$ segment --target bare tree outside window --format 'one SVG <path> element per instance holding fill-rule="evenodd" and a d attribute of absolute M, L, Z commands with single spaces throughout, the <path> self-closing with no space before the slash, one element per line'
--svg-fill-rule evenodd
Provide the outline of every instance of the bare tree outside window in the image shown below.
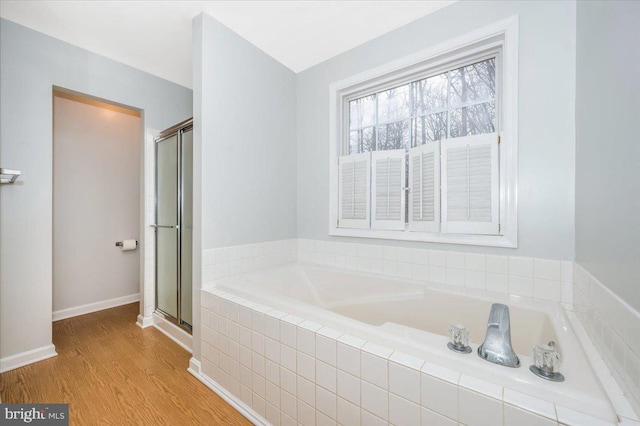
<path fill-rule="evenodd" d="M 495 132 L 496 124 L 495 83 L 495 58 L 486 60 L 452 70 L 427 78 L 353 100 L 349 102 L 350 146 L 349 154 L 379 150 L 408 149 L 431 142 L 451 138 Z"/>

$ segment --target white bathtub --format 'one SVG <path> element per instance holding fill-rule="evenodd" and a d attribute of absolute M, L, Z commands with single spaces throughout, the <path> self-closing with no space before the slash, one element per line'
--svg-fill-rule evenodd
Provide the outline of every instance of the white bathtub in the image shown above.
<path fill-rule="evenodd" d="M 434 285 L 403 279 L 396 279 L 326 267 L 301 263 L 295 263 L 238 276 L 219 283 L 217 287 L 241 297 L 318 323 L 450 369 L 494 383 L 612 423 L 617 423 L 617 417 L 562 309 L 557 303 L 529 301 L 497 294 L 453 288 L 441 285 Z M 521 361 L 521 368 L 509 368 L 490 363 L 477 356 L 476 350 L 484 338 L 491 303 L 506 303 L 510 307 L 512 344 Z M 554 340 L 563 358 L 562 371 L 566 378 L 564 383 L 549 382 L 533 375 L 529 370 L 532 346 Z M 447 348 L 449 324 L 462 323 L 470 330 L 473 352 L 465 355 L 454 353 Z"/>

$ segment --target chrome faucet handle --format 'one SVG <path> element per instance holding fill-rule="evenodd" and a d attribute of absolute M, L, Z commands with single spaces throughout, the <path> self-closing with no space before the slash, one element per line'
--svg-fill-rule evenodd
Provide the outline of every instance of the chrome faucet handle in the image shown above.
<path fill-rule="evenodd" d="M 530 366 L 530 370 L 536 375 L 544 379 L 552 381 L 560 382 L 564 381 L 564 376 L 559 371 L 562 361 L 559 351 L 556 349 L 554 341 L 550 341 L 547 345 L 538 345 L 534 347 L 532 353 L 533 365 Z"/>
<path fill-rule="evenodd" d="M 455 352 L 467 354 L 473 351 L 469 345 L 470 335 L 468 329 L 461 324 L 452 324 L 449 329 L 450 341 L 447 345 L 448 348 Z"/>

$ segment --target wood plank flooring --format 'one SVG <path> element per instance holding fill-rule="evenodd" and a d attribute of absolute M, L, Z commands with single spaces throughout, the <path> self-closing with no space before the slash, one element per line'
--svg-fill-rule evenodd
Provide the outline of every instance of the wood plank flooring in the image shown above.
<path fill-rule="evenodd" d="M 188 363 L 191 355 L 153 327 L 141 329 L 135 325 L 139 306 L 135 303 L 53 323 L 53 341 L 59 356 L 11 371 L 0 375 L 0 393 L 3 403 L 70 403 L 70 425 L 92 425 L 96 424 L 123 425 L 246 425 L 250 424 L 245 418 L 195 378 L 187 372 Z"/>

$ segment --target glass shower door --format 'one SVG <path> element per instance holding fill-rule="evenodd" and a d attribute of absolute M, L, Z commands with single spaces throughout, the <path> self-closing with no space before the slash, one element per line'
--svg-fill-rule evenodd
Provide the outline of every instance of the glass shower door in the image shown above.
<path fill-rule="evenodd" d="M 173 135 L 156 142 L 156 225 L 156 286 L 156 309 L 174 318 L 178 318 L 179 262 L 179 242 L 178 238 L 179 232 L 178 190 L 179 176 L 178 158 L 179 152 L 178 135 Z"/>

